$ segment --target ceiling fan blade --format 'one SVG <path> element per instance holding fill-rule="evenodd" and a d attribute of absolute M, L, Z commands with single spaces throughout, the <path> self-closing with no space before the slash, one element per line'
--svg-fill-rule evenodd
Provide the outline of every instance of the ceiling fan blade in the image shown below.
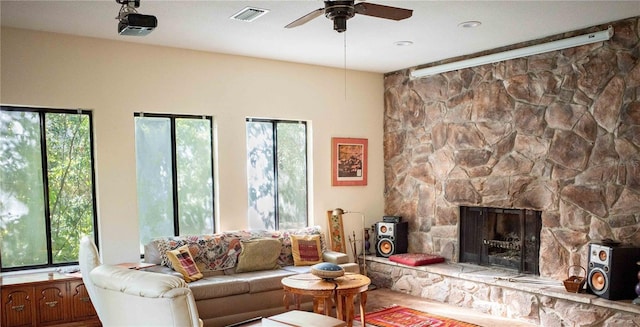
<path fill-rule="evenodd" d="M 360 2 L 354 6 L 356 13 L 365 15 L 370 16 L 388 19 L 396 20 L 400 20 L 408 18 L 412 16 L 413 10 L 401 8 L 382 5 L 365 2 Z"/>
<path fill-rule="evenodd" d="M 291 28 L 296 27 L 302 25 L 324 13 L 325 8 L 319 8 L 301 17 L 285 26 L 285 28 Z"/>

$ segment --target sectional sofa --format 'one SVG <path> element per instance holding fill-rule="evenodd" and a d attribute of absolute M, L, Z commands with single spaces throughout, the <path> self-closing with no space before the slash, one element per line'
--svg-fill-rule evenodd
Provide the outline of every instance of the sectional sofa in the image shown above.
<path fill-rule="evenodd" d="M 307 254 L 316 250 L 321 261 L 339 264 L 348 272 L 358 273 L 359 269 L 357 264 L 348 262 L 346 254 L 326 250 L 325 237 L 319 226 L 294 230 L 267 231 L 263 230 L 232 231 L 215 234 L 192 236 L 166 237 L 155 239 L 145 246 L 145 262 L 157 264 L 144 270 L 184 277 L 172 264 L 167 253 L 186 246 L 202 277 L 187 284 L 193 293 L 200 318 L 207 327 L 222 326 L 257 317 L 267 317 L 284 311 L 283 299 L 284 293 L 280 282 L 282 278 L 299 273 L 307 273 L 314 262 L 307 257 L 298 258 L 300 251 Z M 303 299 L 303 308 L 311 308 L 311 299 Z M 271 259 L 267 259 L 273 251 L 277 252 Z M 264 262 L 274 258 L 276 262 Z M 270 251 L 266 256 L 264 251 Z"/>

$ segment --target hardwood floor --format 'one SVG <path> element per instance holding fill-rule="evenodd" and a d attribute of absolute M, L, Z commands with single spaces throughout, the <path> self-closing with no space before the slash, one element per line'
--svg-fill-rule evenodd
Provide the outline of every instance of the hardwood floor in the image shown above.
<path fill-rule="evenodd" d="M 476 311 L 471 309 L 458 307 L 429 300 L 386 289 L 376 289 L 368 292 L 368 296 L 366 306 L 366 311 L 370 312 L 374 310 L 396 304 L 442 316 L 450 317 L 458 320 L 483 326 L 498 327 L 526 327 L 535 326 L 534 324 L 503 318 L 493 316 Z M 354 326 L 361 326 L 360 322 L 354 322 Z"/>

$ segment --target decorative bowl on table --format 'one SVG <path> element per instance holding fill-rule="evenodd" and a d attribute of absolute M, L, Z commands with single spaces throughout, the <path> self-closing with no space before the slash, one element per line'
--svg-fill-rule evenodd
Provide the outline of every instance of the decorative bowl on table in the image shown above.
<path fill-rule="evenodd" d="M 311 273 L 316 276 L 322 279 L 329 281 L 333 280 L 344 275 L 344 269 L 338 265 L 332 263 L 324 262 L 316 264 L 311 267 Z"/>

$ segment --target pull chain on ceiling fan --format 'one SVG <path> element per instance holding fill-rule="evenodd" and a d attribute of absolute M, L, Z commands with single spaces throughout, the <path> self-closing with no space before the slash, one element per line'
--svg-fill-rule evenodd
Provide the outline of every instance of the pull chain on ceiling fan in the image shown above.
<path fill-rule="evenodd" d="M 347 99 L 347 37 L 346 39 L 347 33 L 343 33 L 343 40 L 344 54 L 343 52 L 344 59 L 343 57 L 344 65 L 344 90 L 345 102 Z"/>
<path fill-rule="evenodd" d="M 334 24 L 334 30 L 340 33 L 345 32 L 347 28 L 346 24 L 347 20 L 355 16 L 355 14 L 360 14 L 375 17 L 399 21 L 411 17 L 413 10 L 364 2 L 356 4 L 354 0 L 349 1 L 324 1 L 325 7 L 317 9 L 301 17 L 285 26 L 285 28 L 293 28 L 304 24 L 319 16 L 324 13 L 326 17 L 332 20 Z"/>
<path fill-rule="evenodd" d="M 359 14 L 380 18 L 399 21 L 411 17 L 413 10 L 364 2 L 355 4 L 355 0 L 343 1 L 332 1 L 326 0 L 324 3 L 324 8 L 317 9 L 299 18 L 285 26 L 285 28 L 293 28 L 304 24 L 314 19 L 324 13 L 326 17 L 333 21 L 333 29 L 339 33 L 347 31 L 347 20 Z M 345 32 L 344 37 L 344 69 L 345 101 L 347 97 L 347 41 Z"/>

